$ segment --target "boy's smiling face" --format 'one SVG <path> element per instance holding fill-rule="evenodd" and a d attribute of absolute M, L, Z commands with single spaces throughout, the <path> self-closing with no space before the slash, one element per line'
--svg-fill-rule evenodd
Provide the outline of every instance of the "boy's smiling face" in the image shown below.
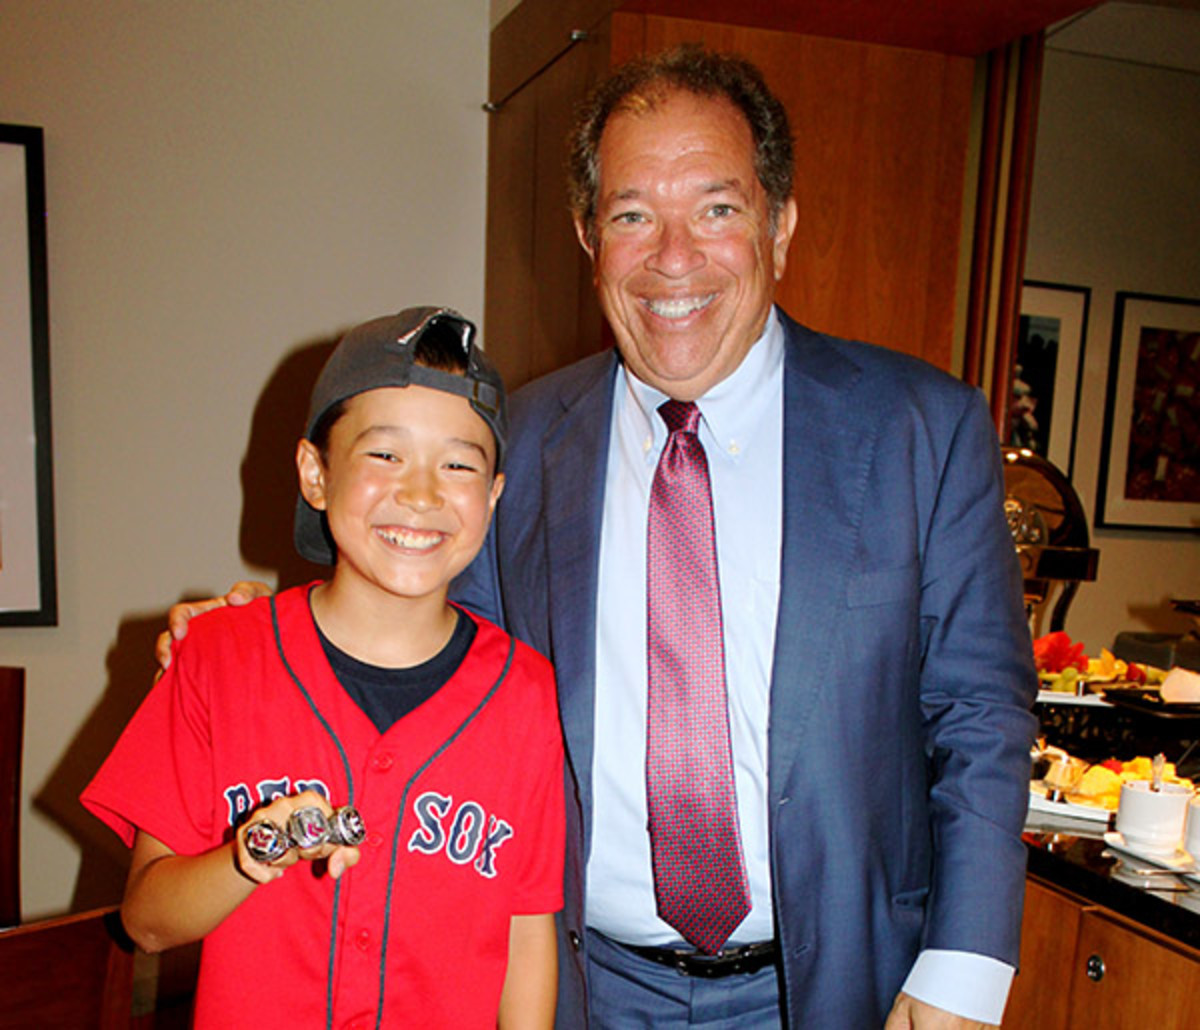
<path fill-rule="evenodd" d="M 325 462 L 311 441 L 302 440 L 296 450 L 301 492 L 312 507 L 324 511 L 338 550 L 336 575 L 340 586 L 373 588 L 397 597 L 443 601 L 450 581 L 470 563 L 482 545 L 492 511 L 503 489 L 503 475 L 493 474 L 497 448 L 491 431 L 465 398 L 414 384 L 404 388 L 377 388 L 352 397 L 330 431 Z"/>

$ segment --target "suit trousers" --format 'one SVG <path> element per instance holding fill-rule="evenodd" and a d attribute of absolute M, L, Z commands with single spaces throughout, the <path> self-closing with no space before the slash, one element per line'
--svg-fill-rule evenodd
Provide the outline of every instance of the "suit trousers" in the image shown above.
<path fill-rule="evenodd" d="M 588 930 L 588 968 L 589 1026 L 594 1030 L 681 1030 L 698 1027 L 707 1030 L 779 1030 L 784 1025 L 780 1007 L 779 973 L 773 965 L 751 974 L 738 974 L 712 979 L 688 976 L 632 952 L 597 932 Z"/>

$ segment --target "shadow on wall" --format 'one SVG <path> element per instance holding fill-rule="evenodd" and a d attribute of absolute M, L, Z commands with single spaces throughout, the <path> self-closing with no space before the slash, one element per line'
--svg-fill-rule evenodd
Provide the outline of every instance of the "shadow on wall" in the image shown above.
<path fill-rule="evenodd" d="M 123 619 L 106 657 L 107 684 L 101 698 L 64 751 L 62 758 L 33 798 L 33 806 L 54 821 L 81 849 L 81 862 L 70 911 L 80 911 L 118 902 L 122 896 L 128 863 L 128 852 L 116 835 L 87 812 L 78 801 L 79 795 L 112 748 L 123 729 L 151 687 L 157 668 L 153 651 L 156 637 L 165 624 L 165 611 Z"/>
<path fill-rule="evenodd" d="M 129 856 L 120 839 L 79 805 L 78 796 L 115 744 L 122 731 L 150 689 L 156 675 L 155 640 L 166 625 L 166 609 L 123 618 L 106 657 L 107 682 L 100 699 L 33 800 L 34 807 L 55 822 L 81 849 L 81 865 L 71 904 L 72 912 L 117 902 L 122 898 Z M 328 571 L 299 557 L 292 544 L 293 513 L 296 497 L 295 446 L 304 429 L 310 390 L 337 340 L 323 339 L 297 347 L 280 362 L 264 387 L 255 406 L 248 443 L 241 468 L 243 503 L 239 545 L 242 558 L 284 587 L 327 575 Z M 179 601 L 212 595 L 212 585 L 183 591 Z"/>
<path fill-rule="evenodd" d="M 323 366 L 338 341 L 328 339 L 302 346 L 285 357 L 269 379 L 255 407 L 247 449 L 241 468 L 243 504 L 239 544 L 242 559 L 248 564 L 276 573 L 278 587 L 282 589 L 328 575 L 328 569 L 302 559 L 293 546 L 292 525 L 297 493 L 295 458 L 296 443 L 305 430 L 310 393 Z"/>
<path fill-rule="evenodd" d="M 107 684 L 100 699 L 33 800 L 33 806 L 60 827 L 80 847 L 81 863 L 69 910 L 81 911 L 121 901 L 130 855 L 117 836 L 79 805 L 79 795 L 116 743 L 118 737 L 150 689 L 156 676 L 155 641 L 166 625 L 166 609 L 123 619 L 106 657 Z M 327 575 L 328 571 L 299 557 L 292 543 L 293 512 L 297 494 L 294 456 L 296 443 L 305 428 L 310 390 L 337 340 L 324 339 L 297 347 L 281 361 L 258 396 L 241 471 L 243 502 L 238 549 L 244 562 L 258 568 L 282 588 Z M 198 945 L 172 950 L 147 962 L 147 985 L 137 988 L 153 994 L 149 1006 L 160 1010 L 154 1026 L 186 1026 L 199 955 Z M 178 600 L 209 596 L 213 586 L 184 590 Z"/>
<path fill-rule="evenodd" d="M 53 820 L 80 848 L 81 862 L 69 910 L 76 913 L 120 902 L 123 893 L 130 855 L 117 836 L 82 807 L 77 799 L 152 686 L 157 667 L 154 655 L 154 641 L 165 624 L 166 610 L 123 620 L 106 658 L 107 684 L 105 691 L 57 765 L 32 801 L 35 808 Z M 158 1007 L 163 1015 L 147 1027 L 186 1027 L 199 956 L 198 946 L 186 946 L 152 957 L 139 954 L 135 959 L 135 1010 L 140 1011 Z M 167 1020 L 178 1013 L 174 1024 Z"/>

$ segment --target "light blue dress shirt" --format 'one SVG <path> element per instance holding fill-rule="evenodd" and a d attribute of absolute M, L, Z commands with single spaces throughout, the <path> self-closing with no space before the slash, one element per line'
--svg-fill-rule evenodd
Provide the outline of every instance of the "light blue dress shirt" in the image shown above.
<path fill-rule="evenodd" d="M 586 925 L 617 941 L 638 945 L 681 945 L 679 933 L 657 917 L 648 837 L 645 784 L 647 670 L 646 623 L 646 529 L 651 482 L 668 433 L 656 409 L 668 397 L 632 376 L 621 365 L 615 387 L 599 558 L 592 843 L 586 869 Z M 731 937 L 730 945 L 770 939 L 773 933 L 767 804 L 767 722 L 779 592 L 782 520 L 783 331 L 773 308 L 763 333 L 736 371 L 698 400 L 702 418 L 699 434 L 707 455 L 712 486 L 726 657 L 726 675 L 739 823 L 753 908 Z M 929 949 L 920 954 L 903 989 L 924 1002 L 982 1022 L 999 1023 L 1014 970 L 1005 963 L 974 953 Z"/>
<path fill-rule="evenodd" d="M 647 688 L 646 541 L 650 488 L 668 432 L 656 409 L 668 397 L 622 370 L 616 385 L 600 546 L 595 737 L 595 753 L 607 759 L 593 764 L 593 840 L 587 866 L 587 925 L 618 941 L 654 946 L 680 942 L 679 933 L 656 916 L 648 833 L 645 776 Z M 702 417 L 699 434 L 707 455 L 712 485 L 725 644 L 727 688 L 739 823 L 752 900 L 752 911 L 734 932 L 731 944 L 759 941 L 773 937 L 767 816 L 767 727 L 770 679 L 779 591 L 782 513 L 782 331 L 773 312 L 764 336 L 752 347 L 738 369 L 698 401 Z"/>

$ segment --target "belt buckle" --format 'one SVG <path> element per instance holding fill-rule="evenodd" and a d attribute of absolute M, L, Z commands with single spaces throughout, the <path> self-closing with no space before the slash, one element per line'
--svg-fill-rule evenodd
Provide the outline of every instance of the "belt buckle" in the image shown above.
<path fill-rule="evenodd" d="M 672 965 L 683 975 L 712 979 L 730 975 L 754 973 L 774 960 L 772 942 L 762 942 L 730 948 L 710 957 L 698 952 L 676 951 Z"/>

